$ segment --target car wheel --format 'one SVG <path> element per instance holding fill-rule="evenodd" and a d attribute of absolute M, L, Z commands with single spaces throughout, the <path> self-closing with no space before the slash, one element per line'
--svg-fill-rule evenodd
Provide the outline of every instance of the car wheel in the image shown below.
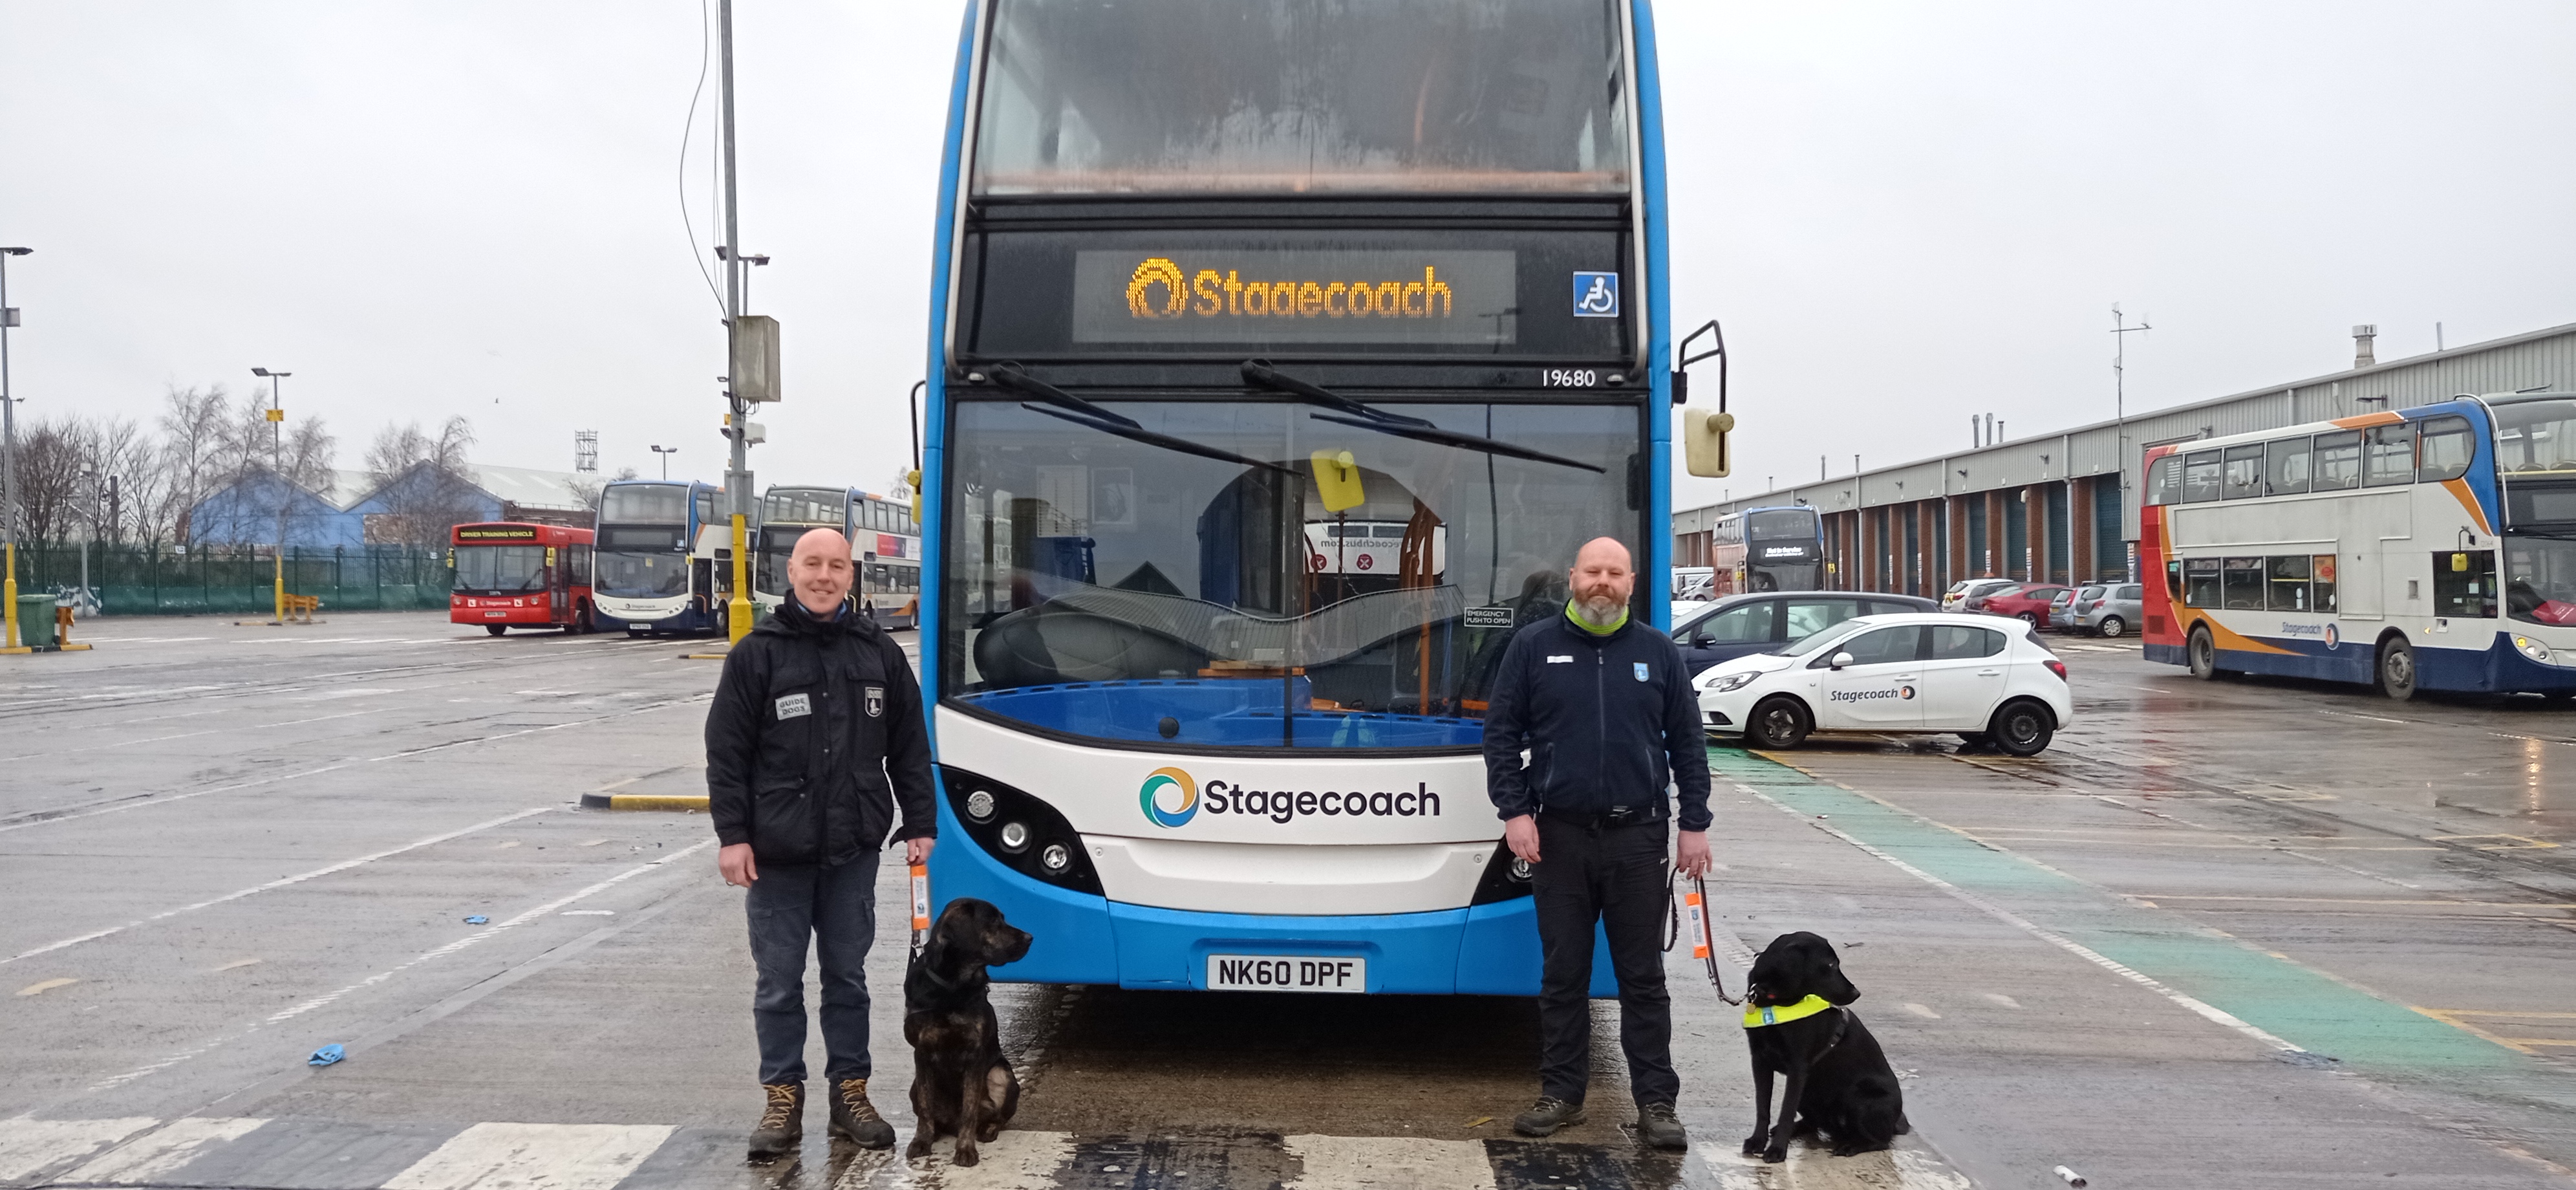
<path fill-rule="evenodd" d="M 2107 616 L 2096 625 L 2096 634 L 2102 637 L 2113 638 L 2123 636 L 2125 629 L 2125 622 L 2119 616 Z"/>
<path fill-rule="evenodd" d="M 2018 613 L 2017 618 L 2021 620 L 2035 629 L 2039 627 L 2039 621 L 2036 615 L 2030 612 Z"/>
<path fill-rule="evenodd" d="M 2220 672 L 2215 664 L 2215 650 L 2213 638 L 2205 625 L 2195 625 L 2187 642 L 2187 665 L 2192 676 L 2204 680 L 2213 680 Z"/>
<path fill-rule="evenodd" d="M 2379 688 L 2389 698 L 2396 701 L 2408 701 L 2415 695 L 2418 685 L 2418 673 L 2411 645 L 2402 638 L 2392 638 L 2380 648 L 2377 667 Z"/>
<path fill-rule="evenodd" d="M 1812 725 L 1806 711 L 1796 699 L 1784 696 L 1775 696 L 1757 705 L 1747 718 L 1745 737 L 1750 746 L 1766 749 L 1787 749 L 1797 747 L 1810 732 Z"/>
<path fill-rule="evenodd" d="M 2008 704 L 1997 712 L 1990 724 L 1989 740 L 2002 751 L 2016 757 L 2034 756 L 2044 750 L 2053 738 L 2053 717 L 2045 707 L 2033 701 L 2019 700 Z"/>
<path fill-rule="evenodd" d="M 498 624 L 486 624 L 485 627 L 488 634 L 492 636 L 497 637 L 504 635 L 506 631 L 506 625 Z"/>

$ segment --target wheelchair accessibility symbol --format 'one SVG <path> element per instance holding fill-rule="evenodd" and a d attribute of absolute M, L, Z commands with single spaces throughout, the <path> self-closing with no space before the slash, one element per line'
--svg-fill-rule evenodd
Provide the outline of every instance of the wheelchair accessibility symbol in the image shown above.
<path fill-rule="evenodd" d="M 1619 276 L 1613 272 L 1579 272 L 1572 273 L 1573 287 L 1573 312 L 1575 317 L 1591 317 L 1614 318 L 1619 316 Z"/>

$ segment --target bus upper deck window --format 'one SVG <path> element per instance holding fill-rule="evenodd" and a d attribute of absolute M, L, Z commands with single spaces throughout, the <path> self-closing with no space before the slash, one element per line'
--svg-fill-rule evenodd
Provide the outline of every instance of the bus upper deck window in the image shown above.
<path fill-rule="evenodd" d="M 2420 427 L 2421 449 L 2417 476 L 2418 482 L 2440 482 L 2458 478 L 2466 474 L 2475 455 L 2475 440 L 2469 420 L 2459 416 L 2444 416 L 2426 420 Z"/>
<path fill-rule="evenodd" d="M 2414 425 L 2409 424 L 2371 426 L 2366 432 L 2364 484 L 2368 486 L 2411 484 L 2415 479 L 2416 470 Z"/>
<path fill-rule="evenodd" d="M 2213 450 L 2194 453 L 2186 456 L 2183 477 L 2182 500 L 2187 503 L 2214 501 L 2221 498 L 2221 452 Z"/>
<path fill-rule="evenodd" d="M 2359 486 L 2360 475 L 2361 435 L 2359 431 L 2345 430 L 2320 434 L 2313 439 L 2311 489 L 2318 491 L 2350 489 Z"/>
<path fill-rule="evenodd" d="M 2172 505 L 2180 499 L 2182 456 L 2168 455 L 2157 460 L 2149 470 L 2144 504 L 2151 506 Z M 1973 527 L 1982 530 L 1983 503 L 1979 502 L 1970 506 Z"/>
<path fill-rule="evenodd" d="M 2297 494 L 2308 490 L 2310 460 L 2310 441 L 2305 438 L 2276 441 L 2266 444 L 2267 460 L 2266 493 L 2272 495 Z"/>
<path fill-rule="evenodd" d="M 2260 443 L 2225 448 L 2222 478 L 2222 499 L 2236 499 L 2263 495 L 2264 448 Z"/>

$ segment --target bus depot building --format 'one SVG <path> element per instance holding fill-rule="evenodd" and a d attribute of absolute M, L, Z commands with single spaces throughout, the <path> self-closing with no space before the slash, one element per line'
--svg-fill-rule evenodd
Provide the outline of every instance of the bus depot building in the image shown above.
<path fill-rule="evenodd" d="M 2372 359 L 2370 327 L 2356 327 L 2356 365 L 2349 370 L 1954 453 L 1675 512 L 1673 566 L 1708 566 L 1720 518 L 1752 508 L 1804 504 L 1821 512 L 1826 589 L 1904 593 L 1936 598 L 1957 580 L 1984 577 L 2061 582 L 2136 581 L 2143 454 L 2158 446 L 2419 406 L 2455 397 L 2576 386 L 2576 323 L 2383 363 Z"/>

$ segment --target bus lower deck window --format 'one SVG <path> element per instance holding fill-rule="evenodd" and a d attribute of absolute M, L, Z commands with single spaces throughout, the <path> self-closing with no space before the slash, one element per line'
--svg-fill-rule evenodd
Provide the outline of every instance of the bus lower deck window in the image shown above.
<path fill-rule="evenodd" d="M 2311 562 L 2310 555 L 2275 556 L 2269 559 L 2270 578 L 2267 604 L 2271 610 L 2297 612 L 2312 611 L 2310 570 Z"/>

